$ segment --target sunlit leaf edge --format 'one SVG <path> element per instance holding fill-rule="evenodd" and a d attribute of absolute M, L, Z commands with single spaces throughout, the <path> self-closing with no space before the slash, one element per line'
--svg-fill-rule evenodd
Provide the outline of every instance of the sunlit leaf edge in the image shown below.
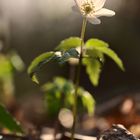
<path fill-rule="evenodd" d="M 53 52 L 46 52 L 48 53 L 44 53 L 40 55 L 33 60 L 28 68 L 28 73 L 30 77 L 31 77 L 34 82 L 39 83 L 39 82 L 36 75 L 35 74 L 42 66 L 50 61 L 55 57 L 55 53 Z"/>
<path fill-rule="evenodd" d="M 85 44 L 85 45 L 87 49 L 92 49 L 90 50 L 94 49 L 99 51 L 103 53 L 104 54 L 105 54 L 113 60 L 118 66 L 122 71 L 125 71 L 125 69 L 122 61 L 119 57 L 116 53 L 114 53 L 116 52 L 109 48 L 109 47 L 108 43 L 105 42 L 101 40 L 97 39 L 89 39 Z"/>
<path fill-rule="evenodd" d="M 72 48 L 75 48 L 81 45 L 81 38 L 77 37 L 71 37 L 69 38 L 68 38 L 60 42 L 61 43 L 57 46 L 55 50 L 67 51 L 68 50 Z"/>

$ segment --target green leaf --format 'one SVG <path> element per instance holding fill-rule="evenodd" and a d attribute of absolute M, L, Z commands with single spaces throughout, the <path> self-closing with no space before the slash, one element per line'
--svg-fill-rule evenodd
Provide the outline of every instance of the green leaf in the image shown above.
<path fill-rule="evenodd" d="M 59 50 L 66 51 L 72 48 L 75 48 L 81 45 L 81 39 L 78 37 L 71 37 L 69 38 L 68 38 L 60 42 L 61 43 L 57 46 L 56 50 Z"/>
<path fill-rule="evenodd" d="M 36 74 L 36 73 L 43 65 L 56 58 L 56 56 L 54 52 L 46 52 L 48 53 L 44 53 L 35 58 L 30 65 L 28 69 L 28 73 L 34 82 L 39 83 L 39 82 L 35 74 Z"/>
<path fill-rule="evenodd" d="M 20 56 L 19 56 L 17 52 L 13 51 L 11 51 L 8 55 L 9 59 L 11 63 L 11 64 L 15 70 L 19 71 L 19 72 L 24 70 L 25 69 L 25 65 L 23 61 Z"/>
<path fill-rule="evenodd" d="M 45 93 L 45 100 L 46 108 L 48 112 L 48 113 L 51 117 L 55 117 L 59 113 L 60 109 L 65 108 L 71 109 L 73 107 L 74 103 L 74 89 L 75 87 L 73 83 L 63 78 L 59 77 L 56 77 L 52 83 L 50 83 L 50 82 L 44 85 L 42 88 Z M 86 109 L 89 114 L 89 115 L 93 113 L 94 112 L 95 102 L 94 98 L 88 92 L 82 88 L 79 87 L 78 92 L 78 100 L 82 101 L 77 103 L 79 104 L 78 105 L 81 109 L 78 110 L 79 112 L 83 110 L 83 108 Z"/>
<path fill-rule="evenodd" d="M 20 125 L 12 116 L 5 108 L 4 106 L 0 104 L 0 124 L 4 127 L 8 129 L 8 130 L 12 132 L 23 133 L 23 131 Z"/>
<path fill-rule="evenodd" d="M 45 91 L 45 101 L 46 109 L 48 113 L 49 116 L 52 117 L 56 117 L 58 114 L 60 110 L 60 109 L 64 107 L 65 98 L 67 94 L 68 94 L 73 90 L 73 86 L 71 82 L 68 81 L 63 78 L 59 77 L 56 77 L 51 84 L 50 82 L 46 84 L 42 87 L 43 91 Z"/>
<path fill-rule="evenodd" d="M 79 90 L 82 101 L 83 106 L 86 108 L 89 115 L 93 115 L 93 114 L 95 110 L 95 101 L 91 94 L 87 91 L 81 88 Z"/>
<path fill-rule="evenodd" d="M 85 44 L 86 48 L 90 48 L 95 46 L 102 47 L 109 47 L 109 44 L 101 40 L 97 39 L 89 39 Z"/>
<path fill-rule="evenodd" d="M 101 71 L 102 65 L 97 59 L 89 58 L 83 58 L 82 63 L 83 61 L 83 63 L 86 67 L 86 71 L 89 76 L 89 78 L 93 85 L 96 86 L 98 85 Z"/>
<path fill-rule="evenodd" d="M 58 91 L 56 95 L 54 92 L 49 91 L 48 90 L 46 95 L 45 93 L 45 100 L 44 101 L 46 110 L 48 115 L 51 119 L 57 117 L 57 116 L 59 112 L 62 107 L 61 103 L 62 105 L 62 103 L 60 99 L 58 99 L 57 94 L 61 95 L 62 94 Z"/>
<path fill-rule="evenodd" d="M 72 48 L 67 51 L 63 53 L 63 54 L 59 59 L 59 63 L 62 64 L 69 60 L 71 58 L 79 58 L 79 54 L 77 50 L 74 48 Z"/>
<path fill-rule="evenodd" d="M 86 49 L 86 53 L 84 57 L 85 58 L 95 59 L 98 60 L 103 64 L 105 60 L 104 58 L 104 54 L 101 52 L 97 50 L 93 49 Z"/>
<path fill-rule="evenodd" d="M 124 71 L 124 67 L 122 61 L 121 60 L 115 52 L 109 48 L 109 46 L 106 42 L 96 39 L 91 39 L 87 41 L 85 45 L 88 50 L 93 50 L 94 49 L 100 52 L 105 54 L 111 58 L 118 66 L 120 69 Z"/>
<path fill-rule="evenodd" d="M 9 59 L 8 58 L 8 57 L 2 54 L 0 54 L 0 78 L 11 77 L 13 73 L 13 69 Z"/>
<path fill-rule="evenodd" d="M 39 84 L 39 81 L 37 76 L 35 72 L 32 76 L 32 81 L 36 83 L 37 84 Z"/>

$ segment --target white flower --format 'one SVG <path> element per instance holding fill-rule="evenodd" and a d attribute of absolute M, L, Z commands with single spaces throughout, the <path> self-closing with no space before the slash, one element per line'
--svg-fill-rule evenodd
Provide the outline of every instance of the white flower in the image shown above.
<path fill-rule="evenodd" d="M 86 17 L 89 22 L 93 24 L 100 24 L 101 22 L 101 20 L 97 17 L 105 16 L 110 17 L 115 15 L 115 12 L 111 10 L 104 8 L 103 7 L 106 1 L 107 0 L 75 0 L 76 4 L 77 5 L 72 8 L 75 9 L 78 7 L 78 8 L 80 11 L 82 15 L 82 16 Z"/>

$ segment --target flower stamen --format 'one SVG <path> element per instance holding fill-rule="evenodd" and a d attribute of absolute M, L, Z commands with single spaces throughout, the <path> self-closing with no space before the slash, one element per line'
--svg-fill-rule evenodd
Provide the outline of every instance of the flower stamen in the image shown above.
<path fill-rule="evenodd" d="M 95 10 L 95 7 L 92 1 L 88 2 L 90 1 L 86 0 L 81 6 L 80 8 L 81 12 L 83 15 L 84 16 L 90 15 L 94 13 L 95 12 L 94 8 Z"/>

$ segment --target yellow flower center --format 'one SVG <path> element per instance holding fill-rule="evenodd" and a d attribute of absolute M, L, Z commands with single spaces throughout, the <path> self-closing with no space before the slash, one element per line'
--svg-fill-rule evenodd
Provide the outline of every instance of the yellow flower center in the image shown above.
<path fill-rule="evenodd" d="M 92 1 L 89 2 L 88 0 L 86 1 L 81 5 L 80 10 L 81 8 L 81 13 L 85 16 L 92 14 L 95 12 L 94 9 L 95 7 Z"/>

